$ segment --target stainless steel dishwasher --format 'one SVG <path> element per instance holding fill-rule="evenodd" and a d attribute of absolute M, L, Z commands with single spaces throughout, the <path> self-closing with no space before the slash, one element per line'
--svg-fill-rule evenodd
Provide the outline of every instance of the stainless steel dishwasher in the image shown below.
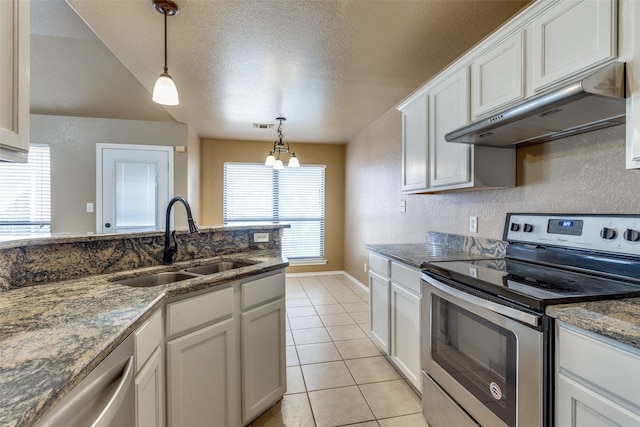
<path fill-rule="evenodd" d="M 133 333 L 106 357 L 100 364 L 51 410 L 34 425 L 38 427 L 78 427 L 82 426 L 103 427 L 111 426 L 124 427 L 135 427 L 134 352 Z"/>

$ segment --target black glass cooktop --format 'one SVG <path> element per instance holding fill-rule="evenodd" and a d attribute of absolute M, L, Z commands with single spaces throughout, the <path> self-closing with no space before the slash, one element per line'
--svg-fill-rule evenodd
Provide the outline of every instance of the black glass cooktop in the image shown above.
<path fill-rule="evenodd" d="M 450 284 L 466 288 L 470 287 L 494 295 L 499 298 L 541 311 L 548 305 L 596 300 L 632 297 L 640 296 L 640 283 L 633 280 L 619 280 L 591 274 L 507 259 L 429 262 L 424 272 L 436 279 L 449 279 Z"/>

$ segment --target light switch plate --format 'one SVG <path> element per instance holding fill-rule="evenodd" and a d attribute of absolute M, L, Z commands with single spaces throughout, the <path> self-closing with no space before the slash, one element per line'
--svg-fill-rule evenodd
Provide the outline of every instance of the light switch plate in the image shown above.
<path fill-rule="evenodd" d="M 264 243 L 269 242 L 269 233 L 254 233 L 254 242 L 260 243 L 262 242 Z"/>

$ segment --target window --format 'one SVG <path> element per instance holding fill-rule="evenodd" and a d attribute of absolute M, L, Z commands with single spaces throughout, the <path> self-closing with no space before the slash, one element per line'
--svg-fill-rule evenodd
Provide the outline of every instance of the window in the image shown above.
<path fill-rule="evenodd" d="M 224 168 L 224 220 L 226 224 L 253 222 L 289 223 L 292 228 L 284 228 L 282 241 L 283 253 L 293 263 L 305 263 L 324 262 L 324 206 L 325 166 L 305 166 L 275 170 L 261 164 L 225 163 Z"/>
<path fill-rule="evenodd" d="M 51 196 L 50 173 L 50 145 L 32 144 L 29 149 L 28 160 L 27 164 L 19 163 L 0 163 L 0 236 L 7 235 L 29 235 L 47 233 L 51 233 Z"/>

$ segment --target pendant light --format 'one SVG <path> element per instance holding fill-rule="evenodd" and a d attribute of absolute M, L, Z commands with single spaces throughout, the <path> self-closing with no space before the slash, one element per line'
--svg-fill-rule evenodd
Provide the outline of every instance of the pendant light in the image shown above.
<path fill-rule="evenodd" d="M 176 86 L 168 72 L 167 61 L 167 17 L 179 14 L 179 8 L 177 4 L 170 0 L 151 0 L 155 10 L 164 15 L 164 71 L 160 75 L 155 84 L 152 98 L 154 102 L 165 105 L 179 105 L 179 98 Z"/>
<path fill-rule="evenodd" d="M 279 117 L 275 119 L 280 122 L 279 123 L 277 131 L 278 135 L 278 139 L 274 143 L 273 148 L 269 153 L 265 161 L 265 165 L 273 168 L 274 169 L 283 169 L 284 167 L 283 161 L 279 158 L 282 153 L 291 153 L 291 156 L 289 160 L 288 167 L 300 167 L 299 161 L 294 152 L 291 152 L 288 142 L 283 140 L 282 123 L 287 119 L 283 117 Z"/>

